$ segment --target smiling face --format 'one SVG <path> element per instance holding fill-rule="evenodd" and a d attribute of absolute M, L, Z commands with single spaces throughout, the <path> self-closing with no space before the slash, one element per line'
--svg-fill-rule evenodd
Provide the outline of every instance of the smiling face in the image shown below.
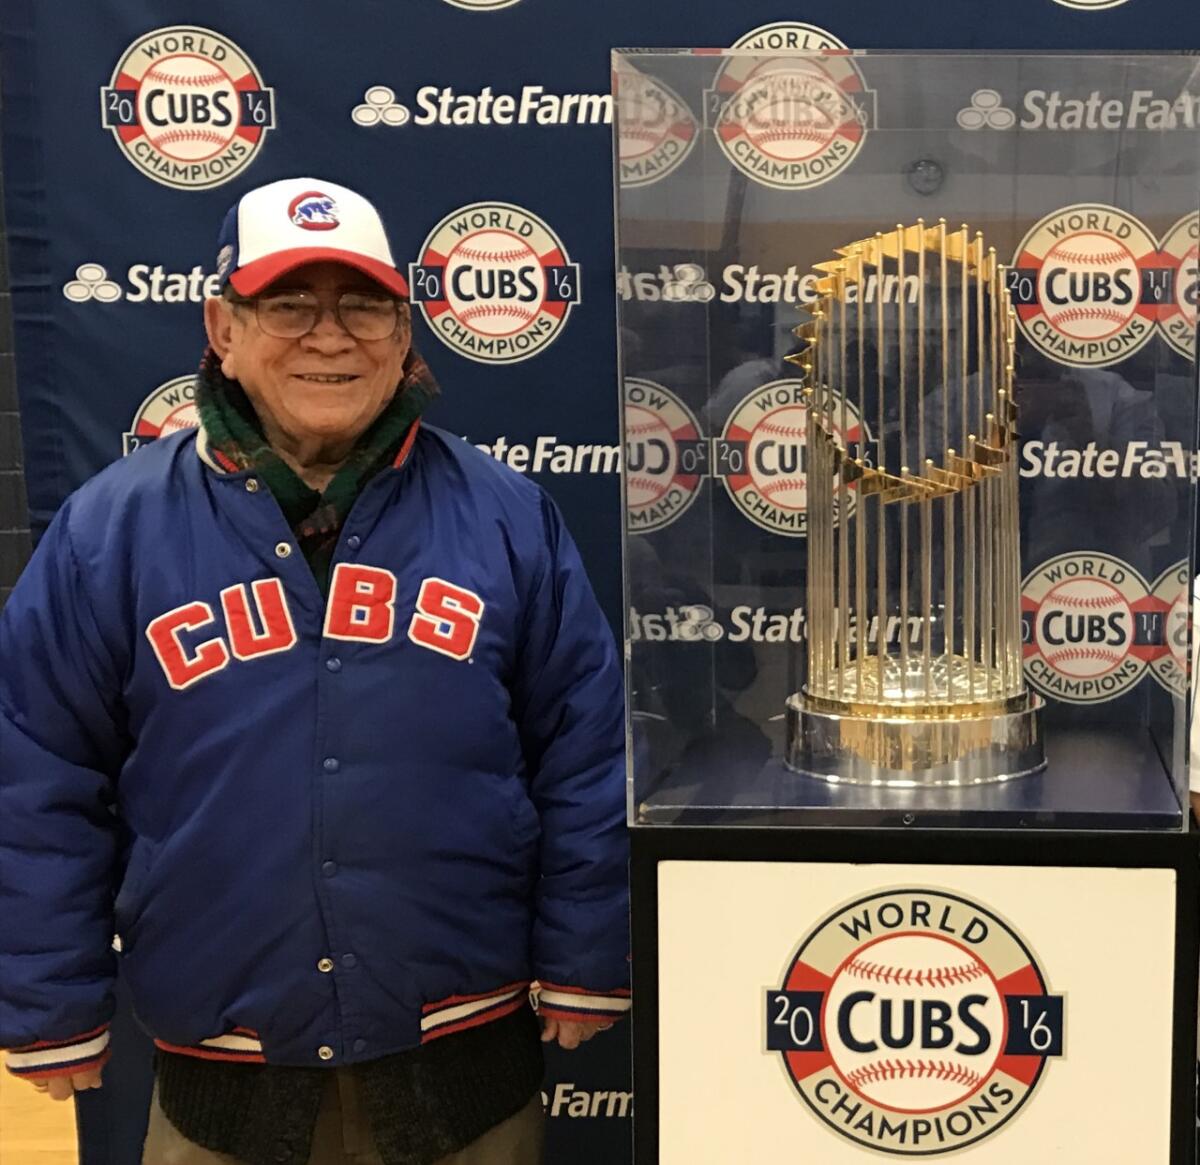
<path fill-rule="evenodd" d="M 302 266 L 277 280 L 263 294 L 302 289 L 318 297 L 324 310 L 310 333 L 295 339 L 278 338 L 262 331 L 254 307 L 212 298 L 205 303 L 205 326 L 224 373 L 241 384 L 258 415 L 270 444 L 297 450 L 339 449 L 354 443 L 386 407 L 396 391 L 411 339 L 409 305 L 401 304 L 400 319 L 393 335 L 381 340 L 361 341 L 344 330 L 332 310 L 339 296 L 348 290 L 378 294 L 381 287 L 367 276 L 341 263 L 323 262 Z"/>

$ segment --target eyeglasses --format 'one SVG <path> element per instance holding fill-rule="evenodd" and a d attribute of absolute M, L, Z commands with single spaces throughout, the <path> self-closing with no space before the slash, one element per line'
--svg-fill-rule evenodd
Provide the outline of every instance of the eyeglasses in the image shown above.
<path fill-rule="evenodd" d="M 240 306 L 253 306 L 258 324 L 264 333 L 276 338 L 297 339 L 306 335 L 317 326 L 324 309 L 321 300 L 311 292 L 298 290 L 276 292 L 253 298 L 237 298 L 231 301 Z M 400 316 L 401 302 L 387 295 L 348 291 L 340 294 L 333 307 L 334 316 L 342 328 L 354 338 L 366 341 L 387 339 L 395 332 Z"/>

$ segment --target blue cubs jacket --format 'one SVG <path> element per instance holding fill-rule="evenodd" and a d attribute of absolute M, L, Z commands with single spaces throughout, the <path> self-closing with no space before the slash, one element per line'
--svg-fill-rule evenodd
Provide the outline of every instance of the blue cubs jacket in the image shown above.
<path fill-rule="evenodd" d="M 0 616 L 0 1039 L 10 1071 L 33 1078 L 78 1071 L 105 1061 L 117 958 L 140 1020 L 162 1048 L 208 1058 L 300 1065 L 345 1064 L 383 1056 L 507 1014 L 534 998 L 544 1014 L 569 1019 L 613 1018 L 629 1007 L 623 704 L 615 645 L 555 506 L 537 486 L 458 439 L 427 427 L 415 429 L 394 465 L 367 484 L 341 530 L 326 602 L 275 500 L 250 472 L 232 472 L 209 452 L 202 430 L 165 438 L 99 474 L 64 503 Z"/>

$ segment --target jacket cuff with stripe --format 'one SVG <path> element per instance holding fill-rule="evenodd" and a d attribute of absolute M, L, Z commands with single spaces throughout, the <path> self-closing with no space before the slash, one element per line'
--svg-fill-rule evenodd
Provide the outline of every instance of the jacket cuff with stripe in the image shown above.
<path fill-rule="evenodd" d="M 537 994 L 539 1014 L 544 1017 L 575 1022 L 594 1023 L 611 1023 L 621 1018 L 631 1007 L 631 996 L 629 991 L 624 989 L 607 993 L 595 992 L 575 986 L 563 986 L 542 981 Z"/>
<path fill-rule="evenodd" d="M 9 1072 L 19 1077 L 33 1080 L 64 1076 L 102 1067 L 111 1056 L 109 1028 L 107 1024 L 88 1032 L 65 1040 L 45 1041 L 7 1050 L 6 1067 Z"/>

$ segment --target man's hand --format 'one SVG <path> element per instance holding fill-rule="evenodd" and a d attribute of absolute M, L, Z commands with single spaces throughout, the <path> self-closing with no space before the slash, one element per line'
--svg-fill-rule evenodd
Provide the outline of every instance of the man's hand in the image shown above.
<path fill-rule="evenodd" d="M 563 1020 L 550 1017 L 543 1017 L 542 1022 L 543 1029 L 541 1037 L 542 1042 L 550 1042 L 557 1039 L 559 1046 L 566 1050 L 572 1050 L 593 1037 L 597 1032 L 607 1030 L 614 1025 L 608 1021 L 586 1022 Z"/>
<path fill-rule="evenodd" d="M 37 1079 L 30 1081 L 38 1091 L 48 1094 L 52 1099 L 61 1101 L 73 1098 L 74 1092 L 102 1088 L 101 1069 L 91 1069 L 82 1072 L 45 1079 Z"/>

